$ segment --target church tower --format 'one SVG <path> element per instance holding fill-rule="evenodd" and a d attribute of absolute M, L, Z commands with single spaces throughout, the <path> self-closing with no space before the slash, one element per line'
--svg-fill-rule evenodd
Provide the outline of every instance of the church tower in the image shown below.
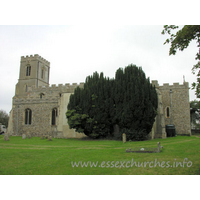
<path fill-rule="evenodd" d="M 29 58 L 29 56 L 24 57 L 24 56 L 21 57 L 20 68 L 19 79 L 17 85 L 16 83 L 16 87 L 15 96 L 19 97 L 20 96 L 26 96 L 28 91 L 29 91 L 29 88 L 33 86 L 37 88 L 40 86 L 49 86 L 49 80 L 50 66 L 50 62 L 49 62 L 37 54 L 36 53 L 33 57 L 32 54 Z"/>

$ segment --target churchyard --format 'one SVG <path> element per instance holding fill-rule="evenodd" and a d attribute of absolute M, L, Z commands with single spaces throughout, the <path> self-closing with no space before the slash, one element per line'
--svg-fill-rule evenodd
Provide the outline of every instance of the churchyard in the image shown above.
<path fill-rule="evenodd" d="M 5 141 L 3 135 L 0 136 L 0 175 L 171 175 L 200 175 L 200 136 L 180 136 L 163 139 L 157 139 L 145 141 L 128 141 L 124 144 L 122 141 L 108 140 L 76 139 L 59 139 L 53 138 L 49 141 L 47 138 L 42 139 L 39 137 L 31 137 L 31 138 L 19 136 L 10 136 L 9 141 Z M 126 152 L 126 149 L 132 149 L 137 148 L 141 149 L 150 148 L 156 148 L 159 141 L 163 147 L 159 153 L 146 153 Z"/>

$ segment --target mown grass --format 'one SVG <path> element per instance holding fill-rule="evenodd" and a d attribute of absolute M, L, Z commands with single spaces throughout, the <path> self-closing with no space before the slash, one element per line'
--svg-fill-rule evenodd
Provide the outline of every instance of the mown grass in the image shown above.
<path fill-rule="evenodd" d="M 162 174 L 185 175 L 189 174 L 194 175 L 200 174 L 200 136 L 180 136 L 164 139 L 158 139 L 146 141 L 121 143 L 121 141 L 105 140 L 57 139 L 53 138 L 52 141 L 42 140 L 38 137 L 33 137 L 30 139 L 23 139 L 19 137 L 10 136 L 10 141 L 4 141 L 3 136 L 0 136 L 0 174 L 3 175 L 79 175 L 116 175 L 120 174 L 129 175 L 137 175 L 141 174 L 145 175 L 152 174 Z M 157 147 L 157 142 L 159 141 L 164 148 L 163 148 L 161 153 L 126 153 L 125 150 L 129 148 L 140 147 Z M 87 162 L 89 161 L 98 163 L 96 167 L 80 167 L 72 167 L 71 162 L 79 162 L 77 161 Z M 176 168 L 176 162 L 181 162 L 182 164 L 185 158 L 188 163 L 184 163 L 184 167 L 178 166 Z M 131 166 L 132 159 L 137 164 L 143 164 L 143 166 Z M 151 166 L 147 163 L 144 167 L 144 162 L 152 162 Z M 158 161 L 160 164 L 164 162 L 166 163 L 159 167 Z M 116 164 L 118 160 L 120 164 Z M 110 164 L 113 160 L 113 165 Z M 103 165 L 102 162 L 106 162 Z"/>

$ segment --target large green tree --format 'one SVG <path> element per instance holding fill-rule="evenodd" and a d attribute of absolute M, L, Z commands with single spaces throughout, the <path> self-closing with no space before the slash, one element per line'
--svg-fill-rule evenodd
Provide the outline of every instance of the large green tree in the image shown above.
<path fill-rule="evenodd" d="M 111 91 L 110 91 L 113 80 L 109 80 L 109 78 L 104 77 L 103 73 L 98 74 L 96 71 L 92 76 L 88 76 L 82 89 L 78 87 L 75 89 L 74 94 L 70 96 L 70 100 L 68 106 L 68 110 L 66 114 L 70 128 L 74 128 L 78 132 L 83 132 L 90 137 L 96 138 L 101 137 L 105 137 L 109 135 L 112 124 L 110 115 L 112 111 L 110 107 L 113 103 L 111 97 Z"/>
<path fill-rule="evenodd" d="M 1 110 L 0 111 L 0 122 L 1 124 L 6 126 L 7 128 L 8 126 L 9 115 L 5 112 L 7 111 Z"/>
<path fill-rule="evenodd" d="M 134 65 L 130 65 L 124 68 L 126 69 L 118 69 L 116 73 L 115 80 L 115 90 L 114 99 L 116 107 L 115 123 L 118 124 L 120 129 L 124 132 L 128 132 L 128 139 L 132 139 L 134 140 L 138 138 L 138 134 L 141 133 L 144 135 L 138 139 L 144 139 L 148 135 L 152 128 L 155 119 L 157 107 L 157 94 L 155 88 L 150 83 L 149 78 L 147 78 L 144 72 L 141 67 L 138 67 Z"/>
<path fill-rule="evenodd" d="M 171 44 L 169 52 L 169 55 L 175 55 L 177 51 L 178 50 L 182 51 L 189 46 L 189 45 L 192 40 L 196 40 L 199 50 L 196 55 L 195 59 L 197 60 L 197 64 L 192 67 L 192 73 L 197 75 L 197 81 L 193 83 L 192 84 L 192 89 L 195 89 L 195 93 L 198 99 L 199 98 L 200 98 L 200 55 L 200 25 L 186 25 L 181 29 L 174 33 L 174 30 L 179 28 L 178 26 L 172 25 L 165 25 L 163 31 L 162 29 L 162 34 L 169 34 L 170 38 L 166 39 L 165 43 L 163 44 L 167 44 L 170 43 Z"/>
<path fill-rule="evenodd" d="M 104 77 L 103 73 L 99 74 L 96 72 L 91 76 L 87 77 L 83 88 L 76 88 L 74 92 L 70 97 L 70 100 L 68 106 L 68 110 L 66 114 L 70 128 L 74 128 L 78 132 L 83 132 L 90 137 L 95 138 L 112 136 L 114 126 L 118 125 L 120 129 L 126 132 L 125 130 L 129 130 L 129 139 L 136 139 L 134 135 L 142 131 L 144 138 L 150 132 L 153 125 L 156 114 L 157 106 L 157 94 L 155 88 L 150 83 L 149 79 L 145 75 L 142 69 L 134 65 L 131 65 L 121 69 L 116 70 L 115 79 L 111 79 Z"/>
<path fill-rule="evenodd" d="M 191 121 L 191 125 L 193 129 L 196 128 L 200 128 L 200 101 L 194 100 L 190 102 L 190 113 Z"/>

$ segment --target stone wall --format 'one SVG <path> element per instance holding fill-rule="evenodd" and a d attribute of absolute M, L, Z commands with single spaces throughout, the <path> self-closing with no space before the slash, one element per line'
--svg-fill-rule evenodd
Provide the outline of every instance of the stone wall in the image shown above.
<path fill-rule="evenodd" d="M 56 101 L 44 102 L 31 102 L 31 100 L 28 104 L 27 102 L 22 103 L 18 102 L 19 104 L 14 106 L 13 111 L 14 122 L 13 125 L 14 134 L 17 135 L 21 135 L 28 132 L 33 136 L 40 136 L 44 134 L 49 134 L 51 130 L 51 115 L 52 109 L 58 106 L 58 104 Z M 31 109 L 32 113 L 32 115 L 31 124 L 25 124 L 25 109 L 27 109 L 27 108 Z"/>

